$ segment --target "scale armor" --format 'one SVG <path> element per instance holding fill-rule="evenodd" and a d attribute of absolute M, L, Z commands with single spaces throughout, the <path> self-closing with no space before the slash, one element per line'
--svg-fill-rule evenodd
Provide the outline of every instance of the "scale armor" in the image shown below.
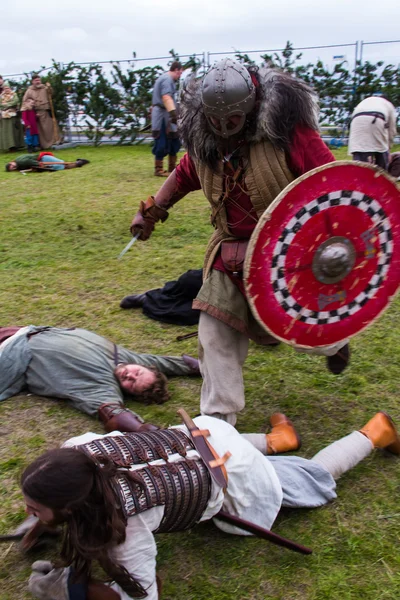
<path fill-rule="evenodd" d="M 156 533 L 179 531 L 190 528 L 199 521 L 207 506 L 210 494 L 211 478 L 204 461 L 199 457 L 187 459 L 187 452 L 196 449 L 190 438 L 181 429 L 166 429 L 149 433 L 127 433 L 123 436 L 112 436 L 96 439 L 86 444 L 81 445 L 77 448 L 92 457 L 108 457 L 121 467 L 114 480 L 114 488 L 119 499 L 121 508 L 126 518 L 161 505 L 165 506 L 164 515 Z M 169 458 L 174 454 L 179 454 L 183 459 L 176 462 L 169 462 Z M 167 462 L 160 465 L 147 464 L 161 459 Z M 143 467 L 133 471 L 128 471 L 132 465 L 144 465 Z"/>

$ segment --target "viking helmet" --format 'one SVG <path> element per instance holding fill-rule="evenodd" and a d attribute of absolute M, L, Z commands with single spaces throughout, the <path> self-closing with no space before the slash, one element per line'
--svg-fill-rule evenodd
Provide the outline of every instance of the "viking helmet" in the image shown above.
<path fill-rule="evenodd" d="M 202 102 L 205 115 L 213 132 L 219 136 L 227 138 L 238 133 L 243 128 L 247 115 L 254 109 L 256 90 L 249 72 L 243 65 L 226 57 L 212 66 L 204 77 L 202 87 Z M 230 117 L 238 117 L 233 122 Z"/>

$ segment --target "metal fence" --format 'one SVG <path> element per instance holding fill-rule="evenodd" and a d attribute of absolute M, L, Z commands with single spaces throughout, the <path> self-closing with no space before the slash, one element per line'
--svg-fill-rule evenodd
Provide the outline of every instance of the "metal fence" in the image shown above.
<path fill-rule="evenodd" d="M 358 64 L 363 65 L 366 61 L 373 62 L 380 60 L 387 64 L 397 64 L 400 40 L 366 41 L 361 40 L 351 43 L 290 47 L 296 53 L 301 53 L 300 64 L 314 63 L 316 58 L 325 64 L 346 63 L 349 71 L 355 69 Z M 212 52 L 208 51 L 179 55 L 180 61 L 194 57 L 200 63 L 199 72 L 201 73 L 206 71 L 214 61 L 226 56 L 233 56 L 239 53 L 255 59 L 264 55 L 281 55 L 287 48 L 268 48 L 257 50 L 236 50 Z M 160 65 L 165 68 L 172 59 L 172 55 L 140 58 L 133 54 L 132 58 L 102 61 L 82 62 L 73 63 L 79 66 L 87 66 L 91 64 L 101 65 L 107 72 L 107 66 L 111 69 L 114 64 L 125 65 L 134 65 L 140 62 L 146 66 Z M 84 116 L 71 110 L 69 121 L 64 131 L 64 145 L 93 143 L 88 139 L 85 131 Z M 102 144 L 116 144 L 119 138 L 108 135 L 104 135 L 101 141 Z M 150 139 L 149 134 L 145 133 L 139 135 L 136 141 L 140 143 L 147 143 Z M 14 73 L 2 76 L 6 78 L 25 78 L 28 73 Z M 321 131 L 323 139 L 330 142 L 331 138 L 327 131 Z M 43 75 L 53 67 L 45 67 L 38 70 Z M 341 145 L 347 141 L 343 132 L 339 139 Z"/>
<path fill-rule="evenodd" d="M 348 63 L 350 68 L 355 67 L 358 62 L 382 60 L 387 63 L 397 63 L 400 40 L 366 41 L 361 40 L 350 43 L 292 47 L 293 51 L 303 53 L 301 62 L 305 63 L 317 57 L 327 63 L 342 60 Z M 200 61 L 201 69 L 205 70 L 219 57 L 234 55 L 239 52 L 250 56 L 267 54 L 282 53 L 286 48 L 269 48 L 258 50 L 246 50 L 220 51 L 216 52 L 206 51 L 179 55 L 181 60 L 195 57 Z M 165 66 L 171 59 L 171 55 L 154 57 L 139 58 L 134 55 L 131 59 L 119 59 L 103 61 L 79 62 L 74 63 L 82 66 L 93 64 L 105 65 L 122 64 L 145 63 L 150 66 L 155 63 Z M 6 78 L 16 77 L 20 78 L 25 77 L 28 73 L 13 73 L 2 76 Z M 45 67 L 37 70 L 44 73 L 53 67 Z M 339 50 L 343 51 L 338 55 Z"/>

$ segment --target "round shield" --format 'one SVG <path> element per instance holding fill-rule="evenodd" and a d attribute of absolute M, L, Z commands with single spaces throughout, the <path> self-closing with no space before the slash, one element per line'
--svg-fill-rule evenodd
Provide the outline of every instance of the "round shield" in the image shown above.
<path fill-rule="evenodd" d="M 371 323 L 386 307 L 395 294 L 400 284 L 400 192 L 394 180 L 384 172 L 366 163 L 347 161 L 338 161 L 312 170 L 286 187 L 261 217 L 251 237 L 245 260 L 244 274 L 246 294 L 253 313 L 263 328 L 284 342 L 306 348 L 318 347 L 333 344 L 355 335 Z"/>

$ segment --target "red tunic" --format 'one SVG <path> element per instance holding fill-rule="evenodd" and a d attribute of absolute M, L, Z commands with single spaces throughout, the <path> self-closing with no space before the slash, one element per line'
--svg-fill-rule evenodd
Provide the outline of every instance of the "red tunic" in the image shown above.
<path fill-rule="evenodd" d="M 290 170 L 296 177 L 300 176 L 314 168 L 335 161 L 334 156 L 322 140 L 318 132 L 304 126 L 296 126 L 291 146 L 286 158 Z M 226 213 L 230 231 L 233 237 L 249 239 L 256 225 L 258 218 L 252 204 L 249 196 L 246 192 L 244 181 L 240 181 L 231 191 L 225 205 Z M 193 162 L 189 155 L 185 154 L 176 169 L 176 175 L 179 194 L 185 194 L 202 188 Z M 213 265 L 214 269 L 226 272 L 220 256 L 218 254 Z M 227 273 L 243 293 L 244 293 L 243 282 L 240 278 Z M 228 175 L 232 174 L 230 165 L 226 164 L 224 172 Z"/>

